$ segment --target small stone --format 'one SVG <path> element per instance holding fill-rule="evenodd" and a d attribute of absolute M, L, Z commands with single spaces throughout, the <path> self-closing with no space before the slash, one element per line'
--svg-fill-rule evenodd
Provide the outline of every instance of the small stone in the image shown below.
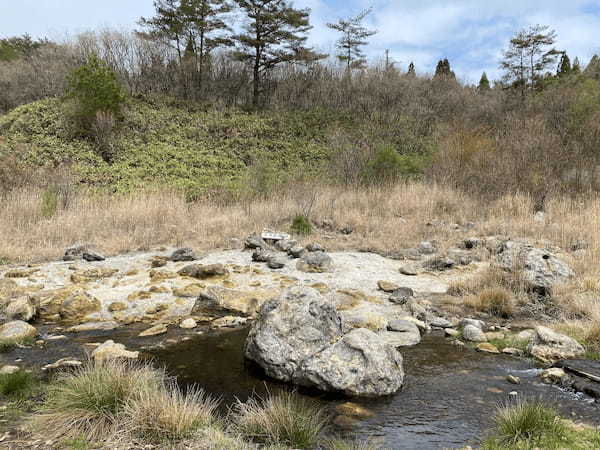
<path fill-rule="evenodd" d="M 483 331 L 479 328 L 473 325 L 469 325 L 464 326 L 462 333 L 464 339 L 471 342 L 486 342 L 487 340 Z"/>
<path fill-rule="evenodd" d="M 88 245 L 84 244 L 76 244 L 71 246 L 66 249 L 63 257 L 63 261 L 74 261 L 82 258 L 83 254 L 88 251 Z"/>
<path fill-rule="evenodd" d="M 436 256 L 429 259 L 423 262 L 423 267 L 430 270 L 439 271 L 443 271 L 452 269 L 455 265 L 455 261 L 449 258 L 444 257 L 440 256 Z"/>
<path fill-rule="evenodd" d="M 186 266 L 177 272 L 179 275 L 201 279 L 205 279 L 213 277 L 222 276 L 228 275 L 229 271 L 221 264 L 202 265 L 198 264 L 195 264 Z"/>
<path fill-rule="evenodd" d="M 275 256 L 271 258 L 270 258 L 268 262 L 267 261 L 267 266 L 271 269 L 277 270 L 285 267 L 286 263 L 287 262 L 285 258 L 281 256 Z"/>
<path fill-rule="evenodd" d="M 226 316 L 215 320 L 210 324 L 216 328 L 232 328 L 240 326 L 245 325 L 248 319 L 246 318 L 234 316 Z"/>
<path fill-rule="evenodd" d="M 65 330 L 70 333 L 79 332 L 91 331 L 102 330 L 107 330 L 105 331 L 112 330 L 118 328 L 119 324 L 114 321 L 106 321 L 102 322 L 88 322 L 77 325 L 71 326 Z"/>
<path fill-rule="evenodd" d="M 197 326 L 197 322 L 193 318 L 189 318 L 184 320 L 180 323 L 179 327 L 183 329 L 192 329 L 196 327 Z"/>
<path fill-rule="evenodd" d="M 166 333 L 168 328 L 165 324 L 158 324 L 142 332 L 137 336 L 141 337 L 144 337 L 153 336 Z"/>
<path fill-rule="evenodd" d="M 275 243 L 275 247 L 279 250 L 283 252 L 288 252 L 289 250 L 297 245 L 297 241 L 289 239 L 282 239 L 284 240 L 280 240 Z"/>
<path fill-rule="evenodd" d="M 422 241 L 417 248 L 420 254 L 425 255 L 430 255 L 436 252 L 436 249 L 432 242 L 428 241 Z"/>
<path fill-rule="evenodd" d="M 89 250 L 82 254 L 82 258 L 86 261 L 91 262 L 95 262 L 102 261 L 106 260 L 106 257 L 99 253 Z"/>
<path fill-rule="evenodd" d="M 269 247 L 266 242 L 262 239 L 262 237 L 254 235 L 250 235 L 252 236 L 247 237 L 244 243 L 245 248 L 250 249 L 255 249 L 259 248 L 266 249 Z"/>
<path fill-rule="evenodd" d="M 168 261 L 165 257 L 156 257 L 151 260 L 151 267 L 154 268 L 158 268 L 163 267 L 167 265 Z"/>
<path fill-rule="evenodd" d="M 47 372 L 54 372 L 58 371 L 71 370 L 82 366 L 84 364 L 77 359 L 73 358 L 62 358 L 55 362 L 50 364 L 46 364 L 46 365 L 42 367 L 42 371 Z"/>
<path fill-rule="evenodd" d="M 515 348 L 511 347 L 507 347 L 502 350 L 502 353 L 510 355 L 519 355 L 522 353 L 520 349 Z"/>
<path fill-rule="evenodd" d="M 409 299 L 414 296 L 414 292 L 411 288 L 405 287 L 399 287 L 393 291 L 388 300 L 393 303 L 402 305 L 407 303 Z"/>
<path fill-rule="evenodd" d="M 519 385 L 521 382 L 520 378 L 512 375 L 508 375 L 506 378 L 507 381 L 512 384 Z"/>
<path fill-rule="evenodd" d="M 311 243 L 306 246 L 306 250 L 309 252 L 325 252 L 325 249 L 321 244 L 317 243 Z"/>
<path fill-rule="evenodd" d="M 518 392 L 514 391 L 510 391 L 508 395 L 513 398 L 516 398 L 518 396 Z"/>
<path fill-rule="evenodd" d="M 485 342 L 477 345 L 476 349 L 481 352 L 495 354 L 499 354 L 500 352 L 497 347 L 489 343 Z"/>
<path fill-rule="evenodd" d="M 133 359 L 137 358 L 139 356 L 139 352 L 128 351 L 123 344 L 116 343 L 112 340 L 108 340 L 95 348 L 91 355 L 95 361 L 101 361 L 109 359 L 118 359 L 122 358 Z"/>
<path fill-rule="evenodd" d="M 569 378 L 563 369 L 559 368 L 550 368 L 542 371 L 540 376 L 543 382 L 550 384 L 554 384 L 565 385 Z"/>
<path fill-rule="evenodd" d="M 263 263 L 267 263 L 274 257 L 273 253 L 261 248 L 256 248 L 258 249 L 255 249 L 252 255 L 252 261 L 257 262 Z"/>
<path fill-rule="evenodd" d="M 452 323 L 448 320 L 442 317 L 430 317 L 429 322 L 430 326 L 438 328 L 448 328 L 452 327 Z"/>
<path fill-rule="evenodd" d="M 385 292 L 390 293 L 394 292 L 395 290 L 399 289 L 399 286 L 394 283 L 382 280 L 379 280 L 377 283 L 379 289 Z"/>
<path fill-rule="evenodd" d="M 305 251 L 304 247 L 300 246 L 294 246 L 288 250 L 288 254 L 292 257 L 296 259 L 301 258 L 303 255 Z"/>
<path fill-rule="evenodd" d="M 452 328 L 446 328 L 444 331 L 447 336 L 452 337 L 457 337 L 460 335 L 460 331 L 457 330 Z"/>
<path fill-rule="evenodd" d="M 472 325 L 480 329 L 481 330 L 483 330 L 485 326 L 484 322 L 480 320 L 468 318 L 464 318 L 459 322 L 459 326 L 464 327 L 468 325 Z"/>
<path fill-rule="evenodd" d="M 346 226 L 340 229 L 340 233 L 344 235 L 348 235 L 352 234 L 354 230 L 352 226 Z"/>
<path fill-rule="evenodd" d="M 170 259 L 171 261 L 175 262 L 194 261 L 198 259 L 198 258 L 193 249 L 189 248 L 181 248 L 176 250 L 171 254 Z"/>
<path fill-rule="evenodd" d="M 418 270 L 415 265 L 411 264 L 405 264 L 399 268 L 399 272 L 404 275 L 409 276 L 414 276 L 418 275 Z"/>

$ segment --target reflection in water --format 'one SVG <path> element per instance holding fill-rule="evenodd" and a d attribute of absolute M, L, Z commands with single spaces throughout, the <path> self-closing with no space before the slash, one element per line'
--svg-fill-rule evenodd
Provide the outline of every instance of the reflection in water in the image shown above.
<path fill-rule="evenodd" d="M 489 429 L 496 405 L 509 399 L 509 391 L 517 391 L 521 397 L 528 396 L 542 397 L 553 403 L 568 417 L 589 422 L 600 422 L 600 412 L 597 406 L 570 393 L 539 383 L 530 361 L 504 356 L 487 355 L 452 345 L 440 336 L 429 335 L 417 346 L 401 350 L 405 360 L 406 382 L 402 392 L 387 398 L 355 401 L 375 413 L 373 417 L 363 421 L 352 431 L 361 437 L 369 436 L 382 438 L 388 449 L 437 449 L 476 444 L 478 439 Z M 222 398 L 225 408 L 238 398 L 243 401 L 252 395 L 262 395 L 291 387 L 268 380 L 258 369 L 244 361 L 242 349 L 247 330 L 237 330 L 224 334 L 203 335 L 165 350 L 153 351 L 152 356 L 167 366 L 183 385 L 197 383 L 211 393 Z M 335 396 L 299 391 L 304 394 L 311 394 L 333 410 L 336 405 L 347 400 Z M 517 374 L 523 381 L 517 387 L 504 380 L 507 374 Z"/>

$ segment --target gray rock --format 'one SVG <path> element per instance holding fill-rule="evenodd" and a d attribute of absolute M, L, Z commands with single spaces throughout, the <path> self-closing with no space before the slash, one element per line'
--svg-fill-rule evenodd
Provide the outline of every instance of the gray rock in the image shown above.
<path fill-rule="evenodd" d="M 341 234 L 348 235 L 352 234 L 354 230 L 353 227 L 349 226 L 346 226 L 342 228 L 341 227 L 340 232 Z"/>
<path fill-rule="evenodd" d="M 16 321 L 11 321 L 0 326 L 0 342 L 13 342 L 17 343 L 23 341 L 36 337 L 38 333 L 36 328 L 23 321 L 15 320 Z"/>
<path fill-rule="evenodd" d="M 480 239 L 475 237 L 471 237 L 464 240 L 463 245 L 464 248 L 469 250 L 477 248 L 482 246 L 484 242 Z"/>
<path fill-rule="evenodd" d="M 469 318 L 464 318 L 459 322 L 459 326 L 464 327 L 468 325 L 472 325 L 480 329 L 481 330 L 483 330 L 485 326 L 484 322 L 480 320 Z"/>
<path fill-rule="evenodd" d="M 437 256 L 438 257 L 433 257 L 423 262 L 423 267 L 429 270 L 439 271 L 443 271 L 448 270 L 453 268 L 455 264 L 455 261 L 447 257 Z"/>
<path fill-rule="evenodd" d="M 245 239 L 244 244 L 245 248 L 250 249 L 255 249 L 259 248 L 264 249 L 268 249 L 269 247 L 267 243 L 262 239 L 262 237 L 255 235 L 251 235 Z"/>
<path fill-rule="evenodd" d="M 300 246 L 294 246 L 288 250 L 288 253 L 291 257 L 296 258 L 301 258 L 305 252 L 305 251 L 304 247 Z"/>
<path fill-rule="evenodd" d="M 284 268 L 287 262 L 286 258 L 282 256 L 278 255 L 274 256 L 268 260 L 267 265 L 270 269 L 279 269 Z"/>
<path fill-rule="evenodd" d="M 413 263 L 407 263 L 400 267 L 399 270 L 400 273 L 407 276 L 414 276 L 418 275 L 419 270 L 418 269 Z"/>
<path fill-rule="evenodd" d="M 420 304 L 418 300 L 411 298 L 406 303 L 406 309 L 410 312 L 412 316 L 424 321 L 427 317 L 427 310 L 424 306 Z"/>
<path fill-rule="evenodd" d="M 269 241 L 276 242 L 290 239 L 290 235 L 286 233 L 281 232 L 277 232 L 265 231 L 263 232 L 262 232 L 260 237 L 265 241 Z"/>
<path fill-rule="evenodd" d="M 85 261 L 92 262 L 103 261 L 107 258 L 101 254 L 100 253 L 89 250 L 85 252 L 84 252 L 82 256 L 82 257 Z"/>
<path fill-rule="evenodd" d="M 573 270 L 563 261 L 550 252 L 543 249 L 533 247 L 525 244 L 514 242 L 506 242 L 504 250 L 498 255 L 496 262 L 499 267 L 505 270 L 512 271 L 517 269 L 522 270 L 523 276 L 525 281 L 531 290 L 543 296 L 549 295 L 553 286 L 560 283 L 563 283 L 575 275 Z"/>
<path fill-rule="evenodd" d="M 311 243 L 306 246 L 306 250 L 309 252 L 325 252 L 325 249 L 321 244 L 317 243 Z"/>
<path fill-rule="evenodd" d="M 381 337 L 369 330 L 361 328 L 353 330 L 334 344 L 321 351 L 314 354 L 303 361 L 293 377 L 295 383 L 306 386 L 315 387 L 324 391 L 331 391 L 340 392 L 352 396 L 374 397 L 389 395 L 398 391 L 402 386 L 404 377 L 402 356 L 397 350 L 383 341 Z"/>
<path fill-rule="evenodd" d="M 417 248 L 418 252 L 422 255 L 430 255 L 435 253 L 436 252 L 436 248 L 432 242 L 428 241 L 422 241 Z"/>
<path fill-rule="evenodd" d="M 73 261 L 81 259 L 84 253 L 88 251 L 89 247 L 87 244 L 75 244 L 75 245 L 68 247 L 65 251 L 63 258 L 64 261 Z"/>
<path fill-rule="evenodd" d="M 278 299 L 270 300 L 264 303 L 246 341 L 244 352 L 247 358 L 259 364 L 269 376 L 284 381 L 292 381 L 302 361 L 315 354 L 322 351 L 342 338 L 342 321 L 338 313 L 333 305 L 325 301 L 317 291 L 309 288 L 292 288 Z"/>
<path fill-rule="evenodd" d="M 252 261 L 266 263 L 274 257 L 274 254 L 266 250 L 261 248 L 256 248 L 252 254 Z"/>
<path fill-rule="evenodd" d="M 194 261 L 198 259 L 198 258 L 193 249 L 189 248 L 181 248 L 174 251 L 171 255 L 169 259 L 174 262 L 179 262 Z"/>
<path fill-rule="evenodd" d="M 304 272 L 313 273 L 321 273 L 331 271 L 333 263 L 331 257 L 325 253 L 321 251 L 316 251 L 314 252 L 310 252 L 306 254 L 298 261 L 297 265 L 297 269 Z"/>
<path fill-rule="evenodd" d="M 184 267 L 180 270 L 178 272 L 179 275 L 200 279 L 205 279 L 218 276 L 225 276 L 230 272 L 221 264 L 215 264 L 205 265 L 197 264 L 193 264 Z"/>
<path fill-rule="evenodd" d="M 452 327 L 452 323 L 448 320 L 442 317 L 433 316 L 428 318 L 428 320 L 429 324 L 433 327 L 442 328 L 450 328 Z"/>
<path fill-rule="evenodd" d="M 279 250 L 284 252 L 288 252 L 289 250 L 297 245 L 297 241 L 288 239 L 285 239 L 278 241 L 275 243 L 275 247 Z"/>
<path fill-rule="evenodd" d="M 462 333 L 463 339 L 472 342 L 487 342 L 487 338 L 481 329 L 473 325 L 468 324 L 463 328 Z"/>
<path fill-rule="evenodd" d="M 29 296 L 23 296 L 10 301 L 5 310 L 5 313 L 7 320 L 21 320 L 27 322 L 31 320 L 35 317 L 36 313 L 36 307 L 34 303 Z"/>
<path fill-rule="evenodd" d="M 382 337 L 388 344 L 396 348 L 400 347 L 417 345 L 421 340 L 421 335 L 419 329 L 416 324 L 410 321 L 396 319 L 389 322 L 387 327 L 387 331 L 379 332 L 378 335 Z"/>
<path fill-rule="evenodd" d="M 393 303 L 402 305 L 407 303 L 410 298 L 414 296 L 414 292 L 411 288 L 405 287 L 401 287 L 392 292 L 388 300 Z"/>
<path fill-rule="evenodd" d="M 585 351 L 584 347 L 575 340 L 568 336 L 556 332 L 544 326 L 536 326 L 535 333 L 532 337 L 527 349 L 531 355 L 544 362 L 555 362 L 559 360 L 573 358 L 583 355 Z"/>
<path fill-rule="evenodd" d="M 447 253 L 448 258 L 455 262 L 456 264 L 461 265 L 468 265 L 475 261 L 480 260 L 476 256 L 465 250 L 454 248 L 450 248 Z"/>

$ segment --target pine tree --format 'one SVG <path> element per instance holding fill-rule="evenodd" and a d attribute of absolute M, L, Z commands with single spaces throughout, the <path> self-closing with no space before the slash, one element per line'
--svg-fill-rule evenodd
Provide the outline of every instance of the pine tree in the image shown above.
<path fill-rule="evenodd" d="M 450 78 L 454 79 L 455 75 L 451 68 L 449 61 L 446 57 L 445 59 L 439 61 L 436 67 L 435 76 L 435 78 Z"/>
<path fill-rule="evenodd" d="M 575 57 L 571 70 L 573 74 L 577 75 L 581 73 L 581 65 L 580 61 L 578 57 Z"/>
<path fill-rule="evenodd" d="M 151 38 L 159 38 L 164 39 L 171 44 L 177 53 L 179 63 L 181 64 L 185 47 L 187 45 L 186 38 L 188 32 L 184 16 L 181 9 L 181 0 L 154 0 L 153 4 L 157 14 L 151 18 L 141 18 L 138 23 L 143 27 L 149 30 L 147 33 L 141 32 L 138 34 Z"/>
<path fill-rule="evenodd" d="M 485 92 L 490 90 L 491 89 L 489 80 L 486 73 L 487 72 L 483 72 L 481 78 L 479 82 L 478 89 L 481 92 Z"/>
<path fill-rule="evenodd" d="M 571 63 L 569 58 L 566 52 L 564 52 L 561 57 L 558 67 L 557 72 L 557 76 L 562 77 L 568 76 L 572 71 Z"/>
<path fill-rule="evenodd" d="M 367 39 L 378 32 L 375 30 L 371 30 L 363 26 L 362 22 L 373 10 L 367 9 L 354 17 L 346 19 L 340 19 L 335 23 L 328 23 L 327 27 L 337 31 L 342 34 L 336 43 L 336 47 L 338 50 L 337 59 L 346 64 L 347 70 L 364 68 L 367 62 L 362 47 L 368 44 Z"/>
<path fill-rule="evenodd" d="M 585 75 L 591 78 L 596 78 L 594 79 L 600 80 L 600 58 L 598 55 L 594 55 L 591 59 L 584 72 Z"/>
<path fill-rule="evenodd" d="M 287 0 L 234 0 L 246 15 L 247 19 L 243 33 L 234 36 L 238 49 L 232 54 L 237 60 L 251 63 L 253 68 L 253 106 L 258 106 L 262 88 L 263 77 L 280 63 L 293 62 L 308 63 L 326 57 L 305 46 L 307 32 L 313 27 L 309 23 L 310 9 L 294 9 Z"/>
<path fill-rule="evenodd" d="M 556 40 L 556 32 L 547 26 L 537 25 L 518 32 L 510 41 L 508 49 L 503 52 L 503 57 L 499 67 L 505 70 L 504 82 L 520 90 L 523 97 L 527 90 L 535 88 L 540 80 L 542 74 L 555 64 L 557 55 L 561 53 L 553 47 Z"/>

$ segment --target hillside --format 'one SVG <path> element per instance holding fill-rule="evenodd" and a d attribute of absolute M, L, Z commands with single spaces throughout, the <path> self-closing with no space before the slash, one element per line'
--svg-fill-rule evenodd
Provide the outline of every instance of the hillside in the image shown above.
<path fill-rule="evenodd" d="M 115 140 L 117 154 L 115 162 L 109 165 L 94 153 L 94 141 L 70 136 L 60 100 L 47 99 L 19 107 L 0 117 L 0 143 L 4 141 L 6 150 L 33 165 L 70 163 L 77 177 L 83 183 L 98 186 L 110 186 L 111 191 L 124 192 L 139 188 L 171 187 L 179 188 L 189 195 L 220 188 L 237 188 L 244 183 L 239 183 L 251 166 L 278 169 L 271 171 L 278 174 L 303 174 L 308 167 L 313 174 L 328 158 L 326 129 L 334 124 L 324 113 L 249 113 L 237 110 L 219 111 L 195 111 L 163 103 L 151 103 L 138 100 L 129 101 Z"/>

